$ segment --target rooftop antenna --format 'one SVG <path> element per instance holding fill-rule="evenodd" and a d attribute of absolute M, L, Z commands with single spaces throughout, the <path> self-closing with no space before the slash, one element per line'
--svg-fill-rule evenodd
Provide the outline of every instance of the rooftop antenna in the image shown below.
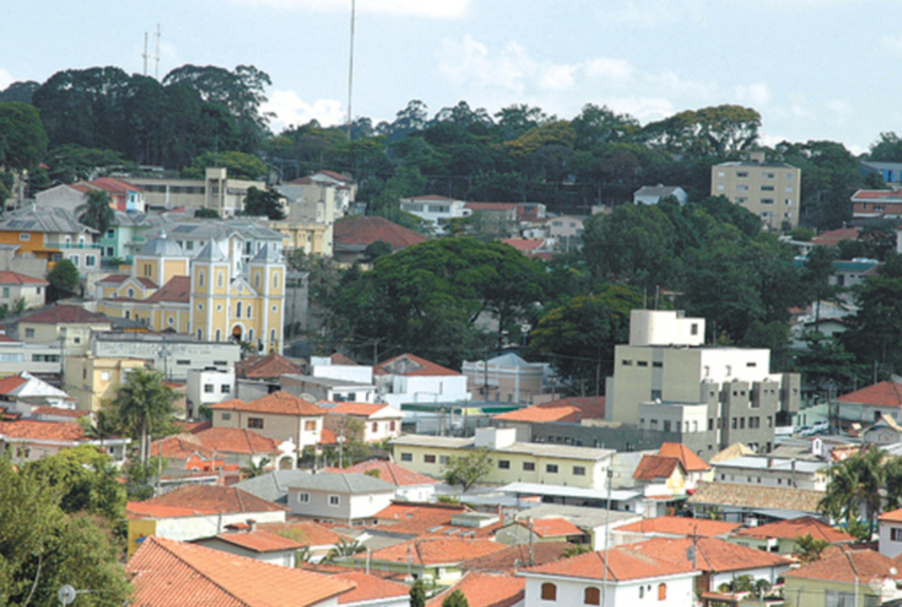
<path fill-rule="evenodd" d="M 352 95 L 353 73 L 354 49 L 355 22 L 356 12 L 356 0 L 351 0 L 350 44 L 349 66 L 348 89 L 348 106 L 347 129 L 347 137 L 350 142 L 351 139 L 352 109 Z"/>
<path fill-rule="evenodd" d="M 142 55 L 143 59 L 143 74 L 146 78 L 148 67 L 148 57 L 149 59 L 148 50 L 148 32 L 144 32 L 144 50 Z"/>
<path fill-rule="evenodd" d="M 155 52 L 155 79 L 159 80 L 159 73 L 160 51 L 160 42 L 161 34 L 160 25 L 158 22 L 155 37 L 156 37 Z M 145 72 L 146 74 L 146 67 Z"/>

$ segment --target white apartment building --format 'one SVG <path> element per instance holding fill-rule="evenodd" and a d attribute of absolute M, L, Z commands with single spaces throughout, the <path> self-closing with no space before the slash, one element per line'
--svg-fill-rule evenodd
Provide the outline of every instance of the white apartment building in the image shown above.
<path fill-rule="evenodd" d="M 400 209 L 431 223 L 436 227 L 439 233 L 443 232 L 442 224 L 450 219 L 465 217 L 465 202 L 433 194 L 403 199 L 400 199 Z"/>
<path fill-rule="evenodd" d="M 195 416 L 201 407 L 207 406 L 232 399 L 236 397 L 235 375 L 234 368 L 224 370 L 213 368 L 203 368 L 199 369 L 188 369 L 187 374 L 187 380 L 186 391 L 189 410 L 189 417 Z"/>

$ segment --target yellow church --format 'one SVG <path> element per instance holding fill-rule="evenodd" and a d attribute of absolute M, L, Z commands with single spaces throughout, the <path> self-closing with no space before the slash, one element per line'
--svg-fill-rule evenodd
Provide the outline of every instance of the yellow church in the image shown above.
<path fill-rule="evenodd" d="M 142 323 L 152 330 L 192 334 L 199 341 L 237 341 L 251 343 L 258 351 L 282 353 L 283 344 L 285 281 L 286 268 L 279 251 L 271 244 L 265 244 L 246 265 L 244 274 L 233 271 L 234 265 L 215 242 L 209 241 L 197 255 L 192 257 L 163 232 L 159 237 L 146 242 L 135 256 L 129 273 L 113 275 L 97 282 L 98 311 L 111 317 L 132 319 Z"/>

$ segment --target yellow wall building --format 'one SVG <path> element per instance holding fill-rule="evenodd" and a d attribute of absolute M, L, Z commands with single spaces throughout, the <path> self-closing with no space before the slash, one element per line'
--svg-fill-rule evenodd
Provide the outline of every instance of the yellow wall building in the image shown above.
<path fill-rule="evenodd" d="M 64 369 L 63 386 L 66 391 L 77 400 L 77 406 L 78 410 L 95 411 L 100 409 L 104 401 L 110 401 L 115 398 L 118 387 L 124 383 L 129 372 L 138 368 L 145 368 L 147 364 L 145 360 L 137 359 L 111 358 L 97 358 L 90 356 L 67 356 L 64 361 Z"/>

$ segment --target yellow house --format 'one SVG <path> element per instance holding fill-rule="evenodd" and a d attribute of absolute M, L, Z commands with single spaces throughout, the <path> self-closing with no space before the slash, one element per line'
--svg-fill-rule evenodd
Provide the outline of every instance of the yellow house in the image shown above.
<path fill-rule="evenodd" d="M 406 435 L 391 441 L 394 460 L 406 468 L 437 478 L 442 476 L 450 458 L 471 455 L 481 448 L 488 450 L 491 467 L 481 482 L 504 484 L 516 482 L 547 484 L 597 489 L 607 488 L 607 472 L 610 468 L 614 450 L 541 443 L 520 443 L 515 441 L 516 428 L 478 428 L 474 438 L 456 438 L 414 435 Z"/>
<path fill-rule="evenodd" d="M 117 388 L 125 382 L 128 374 L 134 369 L 147 367 L 146 361 L 140 359 L 118 358 L 96 358 L 92 356 L 69 356 L 64 359 L 65 369 L 63 380 L 63 386 L 66 391 L 77 400 L 77 406 L 79 410 L 95 411 L 99 410 L 104 402 L 115 398 Z"/>
<path fill-rule="evenodd" d="M 645 495 L 672 496 L 685 495 L 687 487 L 687 473 L 679 458 L 656 455 L 644 455 L 634 473 L 633 478 L 645 486 Z"/>
<path fill-rule="evenodd" d="M 108 318 L 74 305 L 55 305 L 26 316 L 18 320 L 13 327 L 12 336 L 26 343 L 50 343 L 61 339 L 64 333 L 70 329 L 74 332 L 79 330 L 110 331 L 112 326 Z"/>

